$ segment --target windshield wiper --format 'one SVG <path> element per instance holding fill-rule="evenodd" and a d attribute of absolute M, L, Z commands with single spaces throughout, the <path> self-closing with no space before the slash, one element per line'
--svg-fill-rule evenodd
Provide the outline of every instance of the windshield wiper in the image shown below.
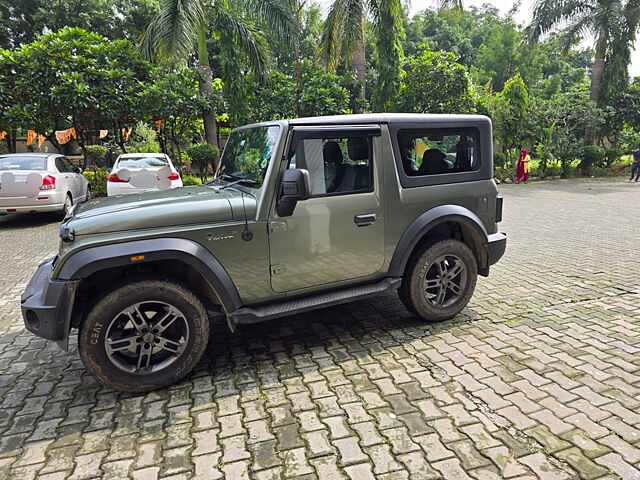
<path fill-rule="evenodd" d="M 219 188 L 221 190 L 232 186 L 241 183 L 245 183 L 249 185 L 255 186 L 259 186 L 261 184 L 260 183 L 254 180 L 246 178 L 241 178 L 224 185 Z M 238 178 L 236 177 L 230 177 L 233 178 Z"/>
<path fill-rule="evenodd" d="M 221 180 L 235 180 L 233 179 L 237 178 L 227 174 L 222 174 L 205 183 L 205 185 L 211 185 L 215 183 L 216 181 Z"/>

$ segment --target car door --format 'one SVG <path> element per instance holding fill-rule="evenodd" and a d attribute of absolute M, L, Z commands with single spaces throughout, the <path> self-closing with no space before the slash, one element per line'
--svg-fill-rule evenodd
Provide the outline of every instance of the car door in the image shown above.
<path fill-rule="evenodd" d="M 311 188 L 311 198 L 299 202 L 291 216 L 283 218 L 273 211 L 270 223 L 270 252 L 272 289 L 277 292 L 289 292 L 307 288 L 334 284 L 377 274 L 384 264 L 384 221 L 381 203 L 382 177 L 374 173 L 377 157 L 374 145 L 379 144 L 380 126 L 364 127 L 323 128 L 297 127 L 293 133 L 287 168 L 308 169 Z"/>
<path fill-rule="evenodd" d="M 70 187 L 74 201 L 74 203 L 80 202 L 84 200 L 86 195 L 85 187 L 85 183 L 82 176 L 78 171 L 71 161 L 66 157 L 61 157 L 65 165 L 67 178 L 70 183 Z"/>
<path fill-rule="evenodd" d="M 54 160 L 55 166 L 59 173 L 58 178 L 59 176 L 61 188 L 64 192 L 71 192 L 74 201 L 76 200 L 75 191 L 73 184 L 73 180 L 70 176 L 67 165 L 64 161 L 64 157 L 55 157 Z"/>

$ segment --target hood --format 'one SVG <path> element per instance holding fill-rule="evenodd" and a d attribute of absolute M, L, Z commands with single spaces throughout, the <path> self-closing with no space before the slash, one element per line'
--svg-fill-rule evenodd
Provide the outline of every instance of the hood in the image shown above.
<path fill-rule="evenodd" d="M 155 228 L 230 221 L 234 220 L 232 206 L 235 196 L 240 196 L 238 191 L 230 189 L 220 190 L 214 187 L 200 186 L 193 186 L 169 190 L 94 199 L 87 203 L 78 205 L 67 225 L 74 230 L 75 235 L 80 235 L 150 229 Z"/>

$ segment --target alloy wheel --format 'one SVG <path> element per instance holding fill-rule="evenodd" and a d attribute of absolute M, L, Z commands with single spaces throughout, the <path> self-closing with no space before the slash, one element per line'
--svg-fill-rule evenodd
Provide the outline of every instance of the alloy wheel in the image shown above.
<path fill-rule="evenodd" d="M 455 303 L 465 291 L 468 279 L 467 270 L 463 262 L 458 256 L 449 254 L 437 258 L 432 264 L 428 266 L 426 274 L 423 281 L 423 288 L 426 300 L 432 305 L 440 307 L 447 307 Z"/>
<path fill-rule="evenodd" d="M 163 302 L 155 301 L 146 301 L 134 304 L 122 311 L 112 319 L 108 327 L 105 340 L 105 350 L 110 360 L 116 367 L 125 372 L 143 375 L 157 372 L 167 367 L 173 363 L 182 355 L 189 340 L 189 329 L 187 321 L 183 313 L 174 306 Z"/>

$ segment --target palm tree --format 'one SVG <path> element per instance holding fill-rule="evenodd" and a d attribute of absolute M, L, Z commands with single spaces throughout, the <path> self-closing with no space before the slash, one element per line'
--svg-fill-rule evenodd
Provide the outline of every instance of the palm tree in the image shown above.
<path fill-rule="evenodd" d="M 321 52 L 329 71 L 334 72 L 344 56 L 350 59 L 350 67 L 357 80 L 361 83 L 360 98 L 365 99 L 366 60 L 365 53 L 365 26 L 368 14 L 370 15 L 375 35 L 375 46 L 377 54 L 378 85 L 374 101 L 374 109 L 383 110 L 390 104 L 397 94 L 400 83 L 401 63 L 403 55 L 401 41 L 404 36 L 402 21 L 403 6 L 401 0 L 334 0 L 331 6 L 323 29 L 321 43 Z"/>
<path fill-rule="evenodd" d="M 292 14 L 285 0 L 161 0 L 161 10 L 148 27 L 143 38 L 141 49 L 144 56 L 151 61 L 172 65 L 187 61 L 195 49 L 203 78 L 200 85 L 201 91 L 209 97 L 213 91 L 211 70 L 207 45 L 210 29 L 220 37 L 220 47 L 225 58 L 237 60 L 243 53 L 248 61 L 250 67 L 260 78 L 264 78 L 269 71 L 270 53 L 266 37 L 257 25 L 264 24 L 277 36 L 290 40 L 296 29 Z M 203 119 L 206 142 L 218 147 L 215 113 L 212 107 L 203 112 Z"/>
<path fill-rule="evenodd" d="M 438 7 L 442 9 L 454 9 L 463 10 L 463 1 L 461 0 L 438 0 Z"/>
<path fill-rule="evenodd" d="M 603 100 L 610 91 L 626 84 L 628 76 L 628 66 L 630 62 L 631 49 L 634 43 L 640 19 L 640 0 L 538 0 L 534 7 L 532 21 L 526 28 L 528 41 L 536 41 L 541 36 L 559 26 L 565 27 L 566 43 L 567 50 L 577 39 L 592 36 L 595 40 L 595 55 L 591 75 L 590 99 L 601 105 Z M 595 127 L 588 127 L 585 133 L 585 145 L 592 145 L 595 140 Z"/>

